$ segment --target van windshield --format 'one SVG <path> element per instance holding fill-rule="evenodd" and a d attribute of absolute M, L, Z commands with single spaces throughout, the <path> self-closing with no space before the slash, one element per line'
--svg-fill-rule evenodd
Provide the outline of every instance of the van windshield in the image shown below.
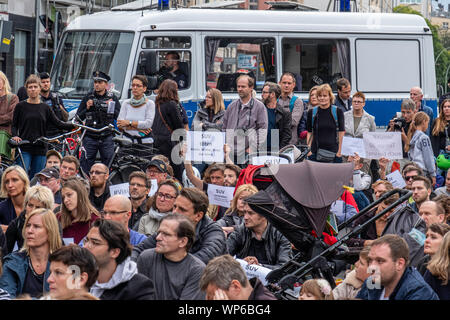
<path fill-rule="evenodd" d="M 93 83 L 92 76 L 94 71 L 102 71 L 109 75 L 111 79 L 109 83 L 108 90 L 112 91 L 118 98 L 120 98 L 132 45 L 134 34 L 131 32 L 109 32 L 101 31 L 97 32 L 91 31 L 71 31 L 66 33 L 57 56 L 56 56 L 51 76 L 52 80 L 52 90 L 60 92 L 68 98 L 76 99 L 80 99 L 93 89 Z"/>

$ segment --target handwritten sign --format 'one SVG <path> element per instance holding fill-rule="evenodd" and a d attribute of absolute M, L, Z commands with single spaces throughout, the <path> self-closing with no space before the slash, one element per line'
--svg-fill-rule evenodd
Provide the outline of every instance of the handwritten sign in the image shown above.
<path fill-rule="evenodd" d="M 235 188 L 233 187 L 217 186 L 219 185 L 208 184 L 208 188 L 207 191 L 210 205 L 211 204 L 229 208 L 231 204 L 231 200 L 233 199 L 233 193 Z"/>
<path fill-rule="evenodd" d="M 367 159 L 378 159 L 383 157 L 385 158 L 394 160 L 403 158 L 402 146 L 401 139 L 401 132 L 366 132 L 363 134 L 364 146 Z"/>
<path fill-rule="evenodd" d="M 254 156 L 256 157 L 252 157 L 251 161 L 253 165 L 257 165 L 274 164 L 288 164 L 290 163 L 288 159 L 283 158 L 276 156 Z"/>
<path fill-rule="evenodd" d="M 386 174 L 386 179 L 392 184 L 394 188 L 399 188 L 401 189 L 405 187 L 406 185 L 406 183 L 403 178 L 399 170 L 395 170 L 395 171 L 387 175 Z"/>
<path fill-rule="evenodd" d="M 342 147 L 341 151 L 342 155 L 350 156 L 354 156 L 355 152 L 356 153 L 362 158 L 366 157 L 364 144 L 364 140 L 359 138 L 355 138 L 348 136 L 344 136 L 343 138 Z"/>
<path fill-rule="evenodd" d="M 225 143 L 225 133 L 221 132 L 213 131 L 187 131 L 187 147 L 186 160 L 190 161 L 209 162 L 218 162 L 222 163 L 224 160 L 224 154 L 223 147 Z"/>
<path fill-rule="evenodd" d="M 248 279 L 250 279 L 256 277 L 261 281 L 264 286 L 268 284 L 267 283 L 266 277 L 268 273 L 272 271 L 271 269 L 261 266 L 254 264 L 249 264 L 245 261 L 244 260 L 235 258 L 241 265 L 241 266 L 244 270 L 246 274 Z"/>
<path fill-rule="evenodd" d="M 110 194 L 111 196 L 118 195 L 123 195 L 127 197 L 129 197 L 129 182 L 125 183 L 113 185 L 110 186 Z"/>

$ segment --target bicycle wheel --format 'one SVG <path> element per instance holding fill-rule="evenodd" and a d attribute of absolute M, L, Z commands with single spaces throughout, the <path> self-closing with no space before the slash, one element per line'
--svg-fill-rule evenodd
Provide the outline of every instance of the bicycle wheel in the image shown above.
<path fill-rule="evenodd" d="M 135 165 L 129 164 L 125 165 L 122 165 L 118 168 L 113 170 L 108 179 L 112 186 L 113 185 L 130 182 L 129 181 L 129 176 L 132 172 L 139 171 L 144 171 L 139 168 L 140 167 Z"/>

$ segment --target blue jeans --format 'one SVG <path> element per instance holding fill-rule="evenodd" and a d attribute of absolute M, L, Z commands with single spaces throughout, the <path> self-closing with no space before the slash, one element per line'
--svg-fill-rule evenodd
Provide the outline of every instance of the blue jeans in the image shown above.
<path fill-rule="evenodd" d="M 105 137 L 99 138 L 93 138 L 86 135 L 83 140 L 83 144 L 85 151 L 82 155 L 80 160 L 80 164 L 82 169 L 84 173 L 89 174 L 90 169 L 95 162 L 97 153 L 99 150 L 101 158 L 101 162 L 107 166 L 109 166 L 109 164 L 114 155 L 114 144 L 112 140 L 113 136 L 111 135 Z"/>
<path fill-rule="evenodd" d="M 339 157 L 335 156 L 334 161 L 333 159 L 332 163 L 343 163 L 343 161 L 342 157 Z M 316 158 L 316 154 L 313 153 L 312 155 L 308 157 L 308 160 L 315 161 L 317 162 Z"/>
<path fill-rule="evenodd" d="M 34 155 L 28 152 L 26 152 L 22 151 L 23 159 L 24 160 L 24 164 L 23 165 L 20 156 L 16 161 L 17 164 L 24 168 L 24 169 L 27 173 L 30 179 L 30 180 L 34 177 L 36 173 L 40 172 L 45 166 L 46 162 L 46 156 L 44 155 Z"/>

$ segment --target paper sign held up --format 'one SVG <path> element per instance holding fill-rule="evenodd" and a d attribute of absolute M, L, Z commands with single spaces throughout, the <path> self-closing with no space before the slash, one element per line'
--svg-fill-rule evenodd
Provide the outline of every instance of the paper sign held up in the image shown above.
<path fill-rule="evenodd" d="M 364 144 L 364 140 L 359 138 L 355 138 L 348 136 L 344 136 L 343 139 L 342 145 L 342 149 L 341 151 L 342 155 L 350 156 L 354 156 L 355 152 L 356 153 L 362 158 L 366 157 Z"/>
<path fill-rule="evenodd" d="M 401 138 L 401 132 L 365 132 L 363 135 L 364 147 L 367 159 L 376 159 L 385 158 L 395 160 L 403 158 L 403 154 Z"/>
<path fill-rule="evenodd" d="M 216 131 L 187 131 L 187 145 L 186 160 L 191 161 L 208 162 L 217 162 L 222 163 L 224 160 L 224 153 L 223 149 L 225 142 L 225 133 Z"/>
<path fill-rule="evenodd" d="M 209 203 L 213 205 L 218 205 L 220 206 L 229 208 L 231 205 L 231 201 L 233 198 L 233 193 L 235 188 L 233 187 L 217 186 L 219 185 L 208 184 L 208 188 L 207 193 L 208 193 Z"/>
<path fill-rule="evenodd" d="M 394 188 L 399 188 L 401 189 L 405 187 L 406 185 L 406 183 L 403 178 L 399 170 L 395 170 L 395 171 L 387 175 L 386 174 L 386 179 L 392 184 Z"/>

